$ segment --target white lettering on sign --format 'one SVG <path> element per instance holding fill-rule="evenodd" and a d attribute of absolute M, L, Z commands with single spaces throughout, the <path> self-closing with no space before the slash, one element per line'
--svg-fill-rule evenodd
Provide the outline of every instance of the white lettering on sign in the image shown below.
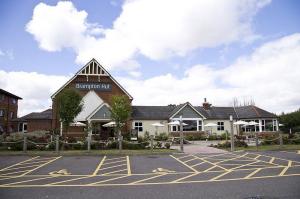
<path fill-rule="evenodd" d="M 107 91 L 111 91 L 111 84 L 107 83 L 76 83 L 75 87 L 76 89 L 85 90 L 94 90 Z"/>

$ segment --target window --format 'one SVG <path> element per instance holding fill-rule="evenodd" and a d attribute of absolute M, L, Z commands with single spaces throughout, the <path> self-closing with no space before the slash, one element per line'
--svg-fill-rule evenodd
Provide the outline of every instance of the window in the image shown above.
<path fill-rule="evenodd" d="M 27 123 L 23 123 L 23 132 L 27 132 Z"/>
<path fill-rule="evenodd" d="M 177 130 L 177 126 L 174 125 L 170 128 L 172 128 L 172 132 L 176 132 Z"/>
<path fill-rule="evenodd" d="M 219 131 L 224 131 L 224 122 L 217 122 L 217 126 L 218 124 L 217 129 Z"/>
<path fill-rule="evenodd" d="M 188 125 L 184 125 L 183 127 L 183 131 L 197 131 L 197 120 L 183 120 L 184 123 Z"/>
<path fill-rule="evenodd" d="M 12 104 L 16 104 L 17 102 L 17 101 L 14 97 L 12 100 Z"/>
<path fill-rule="evenodd" d="M 3 117 L 4 115 L 4 110 L 2 109 L 0 109 L 0 117 Z"/>
<path fill-rule="evenodd" d="M 202 121 L 200 119 L 198 122 L 198 131 L 202 131 Z"/>
<path fill-rule="evenodd" d="M 4 133 L 4 130 L 2 125 L 0 125 L 0 134 Z"/>
<path fill-rule="evenodd" d="M 143 131 L 143 127 L 142 122 L 135 122 L 134 125 L 134 130 L 135 128 L 138 132 L 142 132 Z"/>
<path fill-rule="evenodd" d="M 10 118 L 12 119 L 14 116 L 14 112 L 10 112 Z"/>
<path fill-rule="evenodd" d="M 2 94 L 0 94 L 0 101 L 4 100 L 5 96 Z"/>

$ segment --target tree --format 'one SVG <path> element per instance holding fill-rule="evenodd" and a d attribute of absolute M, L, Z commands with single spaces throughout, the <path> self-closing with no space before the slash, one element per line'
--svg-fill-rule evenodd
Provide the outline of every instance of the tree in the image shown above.
<path fill-rule="evenodd" d="M 282 113 L 279 117 L 279 122 L 285 126 L 282 126 L 281 129 L 282 130 L 285 132 L 289 132 L 289 128 L 290 129 L 294 132 L 300 131 L 300 108 L 299 110 L 289 113 Z"/>
<path fill-rule="evenodd" d="M 64 90 L 60 93 L 58 94 L 56 99 L 59 117 L 59 118 L 67 132 L 68 130 L 68 128 L 71 122 L 73 122 L 75 117 L 82 111 L 83 105 L 82 98 L 81 96 L 76 90 L 72 89 L 69 88 Z"/>
<path fill-rule="evenodd" d="M 115 130 L 118 134 L 119 142 L 119 148 L 121 151 L 122 147 L 121 130 L 122 126 L 126 123 L 131 114 L 131 106 L 129 101 L 127 97 L 123 95 L 124 96 L 112 96 L 111 113 L 111 117 L 112 119 L 115 123 Z"/>

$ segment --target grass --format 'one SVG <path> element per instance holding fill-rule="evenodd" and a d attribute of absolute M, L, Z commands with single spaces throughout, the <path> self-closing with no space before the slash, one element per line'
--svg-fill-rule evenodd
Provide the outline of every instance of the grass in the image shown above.
<path fill-rule="evenodd" d="M 295 145 L 289 144 L 291 145 L 284 145 L 281 147 L 278 145 L 263 145 L 258 147 L 258 151 L 282 151 L 287 150 L 285 151 L 294 150 L 300 150 L 300 145 Z M 248 146 L 247 148 L 243 147 L 235 147 L 235 149 L 236 151 L 240 150 L 249 151 L 255 151 L 257 150 L 256 146 Z M 225 149 L 229 151 L 230 151 L 230 148 Z"/>
<path fill-rule="evenodd" d="M 147 149 L 141 150 L 122 150 L 120 154 L 119 150 L 114 149 L 112 150 L 92 150 L 89 152 L 86 150 L 73 150 L 59 151 L 61 152 L 57 153 L 54 151 L 40 151 L 36 150 L 28 151 L 25 153 L 22 151 L 17 151 L 1 150 L 0 152 L 0 156 L 3 155 L 30 155 L 35 156 L 33 155 L 42 156 L 58 155 L 67 156 L 74 156 L 89 155 L 93 156 L 94 155 L 150 155 L 167 154 L 171 154 L 179 151 L 171 149 L 154 149 L 152 153 L 151 150 Z"/>

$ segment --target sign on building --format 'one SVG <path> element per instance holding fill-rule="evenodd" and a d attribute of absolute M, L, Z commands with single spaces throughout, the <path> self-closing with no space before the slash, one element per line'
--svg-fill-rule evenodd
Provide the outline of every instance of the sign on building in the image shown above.
<path fill-rule="evenodd" d="M 90 90 L 107 91 L 111 91 L 112 87 L 111 84 L 107 83 L 76 83 L 75 87 L 76 89 L 85 90 Z"/>

